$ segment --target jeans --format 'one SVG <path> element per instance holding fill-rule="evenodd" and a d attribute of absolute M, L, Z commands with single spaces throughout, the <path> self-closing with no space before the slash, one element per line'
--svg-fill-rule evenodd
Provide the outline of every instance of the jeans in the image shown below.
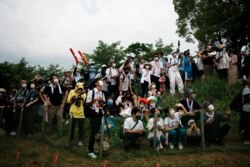
<path fill-rule="evenodd" d="M 170 130 L 169 133 L 169 142 L 174 144 L 177 145 L 175 144 L 181 143 L 183 142 L 186 134 L 186 130 L 184 128 L 180 128 L 178 129 Z"/>
<path fill-rule="evenodd" d="M 165 145 L 166 141 L 166 137 L 163 135 L 161 135 L 159 139 L 159 137 L 156 137 L 156 146 L 157 146 L 161 143 L 163 145 Z M 154 137 L 152 137 L 148 140 L 150 140 L 150 146 L 152 147 L 154 143 Z"/>

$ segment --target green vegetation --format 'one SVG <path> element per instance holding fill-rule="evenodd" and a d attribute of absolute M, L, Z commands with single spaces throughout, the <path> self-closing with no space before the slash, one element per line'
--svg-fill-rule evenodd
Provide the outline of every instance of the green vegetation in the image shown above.
<path fill-rule="evenodd" d="M 121 166 L 154 166 L 159 163 L 163 166 L 249 166 L 250 162 L 249 157 L 250 153 L 250 149 L 242 144 L 240 135 L 238 132 L 238 121 L 239 115 L 233 111 L 231 122 L 231 131 L 225 139 L 225 147 L 213 146 L 208 147 L 203 151 L 199 148 L 195 149 L 171 150 L 168 149 L 162 150 L 158 153 L 154 151 L 150 148 L 147 138 L 143 141 L 141 150 L 134 151 L 127 153 L 123 151 L 122 141 L 119 137 L 119 126 L 123 123 L 123 118 L 116 118 L 116 128 L 112 131 L 111 140 L 111 150 L 105 154 L 104 158 L 108 160 L 108 166 L 117 166 L 118 163 Z M 89 134 L 89 125 L 88 120 L 86 118 L 84 132 L 84 144 L 83 148 L 77 147 L 77 139 L 74 146 L 70 148 L 66 147 L 68 125 L 62 130 L 62 134 L 48 134 L 43 138 L 41 137 L 40 126 L 37 130 L 40 132 L 28 137 L 6 137 L 0 138 L 0 162 L 1 166 L 83 166 L 103 166 L 103 160 L 92 160 L 87 157 L 87 146 Z M 230 87 L 228 87 L 226 82 L 220 80 L 215 76 L 207 76 L 204 81 L 197 81 L 190 86 L 197 92 L 197 100 L 201 105 L 204 100 L 211 100 L 214 102 L 215 108 L 221 112 L 225 111 L 236 93 L 242 89 L 241 85 L 237 85 Z M 183 95 L 170 96 L 167 92 L 161 103 L 161 107 L 173 106 L 183 98 Z M 53 162 L 53 156 L 57 151 L 59 154 L 59 160 L 55 165 Z M 20 157 L 19 161 L 16 161 L 16 152 L 20 150 Z"/>

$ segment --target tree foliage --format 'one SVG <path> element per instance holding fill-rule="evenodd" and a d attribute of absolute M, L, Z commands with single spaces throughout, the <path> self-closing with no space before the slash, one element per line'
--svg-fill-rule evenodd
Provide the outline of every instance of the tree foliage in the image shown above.
<path fill-rule="evenodd" d="M 94 51 L 93 55 L 88 57 L 94 60 L 96 64 L 100 64 L 98 65 L 104 64 L 108 65 L 111 59 L 113 59 L 117 62 L 120 62 L 125 56 L 125 52 L 124 54 L 123 48 L 124 47 L 120 46 L 120 41 L 112 43 L 110 45 L 102 41 L 99 41 L 98 45 Z"/>
<path fill-rule="evenodd" d="M 241 46 L 246 43 L 247 39 L 249 36 L 249 1 L 245 0 L 216 0 L 218 1 L 210 0 L 173 0 L 174 6 L 177 13 L 179 17 L 177 20 L 177 25 L 178 27 L 177 32 L 180 36 L 185 37 L 187 41 L 192 42 L 194 36 L 200 43 L 204 43 L 210 40 L 219 40 L 223 38 L 227 39 L 229 43 L 235 48 L 239 48 Z"/>
<path fill-rule="evenodd" d="M 53 73 L 57 74 L 58 76 L 62 76 L 63 70 L 63 68 L 60 68 L 59 65 L 50 65 L 50 66 L 46 68 L 39 65 L 37 66 L 30 66 L 26 60 L 24 59 L 26 58 L 22 58 L 18 63 L 11 63 L 6 61 L 2 63 L 0 63 L 0 79 L 1 77 L 0 87 L 2 87 L 8 90 L 12 88 L 18 88 L 20 85 L 20 80 L 25 80 L 29 81 L 36 75 L 34 74 L 39 74 L 43 77 L 42 78 L 46 79 Z"/>

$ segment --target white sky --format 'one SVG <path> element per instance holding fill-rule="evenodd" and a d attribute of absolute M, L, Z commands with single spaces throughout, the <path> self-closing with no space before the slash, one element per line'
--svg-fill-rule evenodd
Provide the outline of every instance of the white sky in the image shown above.
<path fill-rule="evenodd" d="M 177 42 L 180 38 L 181 44 L 181 50 L 190 49 L 192 54 L 197 48 L 197 44 L 193 44 L 187 43 L 175 33 L 177 28 L 175 23 L 178 17 L 174 10 L 172 0 L 0 0 L 0 17 L 1 21 L 0 32 L 0 61 L 18 62 L 24 56 L 30 65 L 40 64 L 44 66 L 51 64 L 58 64 L 63 67 L 68 68 L 75 62 L 69 51 L 70 46 L 76 51 L 80 50 L 91 54 L 96 47 L 99 40 L 109 43 L 120 41 L 122 46 L 126 47 L 130 44 L 135 42 L 154 43 L 157 39 L 162 38 L 165 44 L 174 43 L 175 48 L 177 48 Z"/>

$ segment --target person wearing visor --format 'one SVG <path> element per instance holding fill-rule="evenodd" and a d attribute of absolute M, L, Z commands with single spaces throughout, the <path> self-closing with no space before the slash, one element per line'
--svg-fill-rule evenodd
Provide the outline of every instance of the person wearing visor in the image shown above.
<path fill-rule="evenodd" d="M 199 114 L 194 111 L 196 110 L 200 110 L 201 108 L 199 104 L 195 99 L 196 98 L 196 94 L 193 89 L 189 88 L 185 91 L 186 98 L 180 101 L 180 103 L 184 106 L 187 111 L 187 115 L 186 116 L 182 118 L 182 122 L 183 126 L 187 128 L 188 126 L 188 120 L 193 119 L 196 121 L 200 120 L 199 119 Z"/>

